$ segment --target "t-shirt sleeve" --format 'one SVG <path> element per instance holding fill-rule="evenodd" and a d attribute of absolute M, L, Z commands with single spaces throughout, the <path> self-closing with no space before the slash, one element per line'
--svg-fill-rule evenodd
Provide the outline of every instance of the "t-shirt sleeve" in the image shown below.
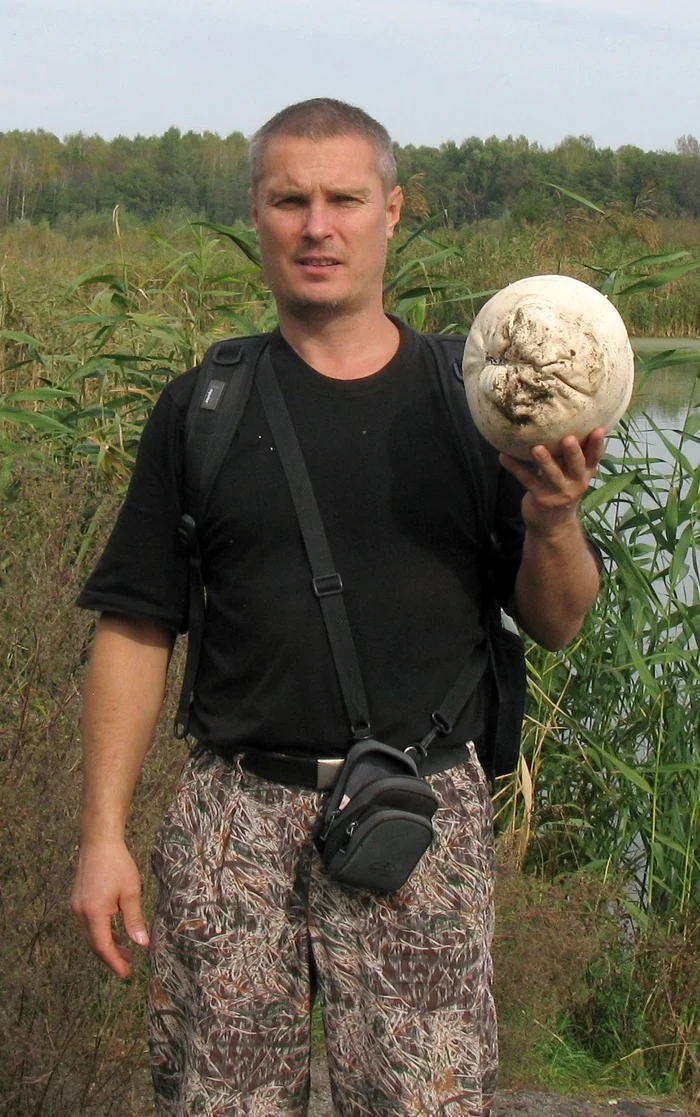
<path fill-rule="evenodd" d="M 177 526 L 181 511 L 181 466 L 184 437 L 184 413 L 169 391 L 165 388 L 154 407 L 143 431 L 131 480 L 123 504 L 102 555 L 76 601 L 80 607 L 149 621 L 175 633 L 185 631 L 187 623 L 187 553 L 177 537 Z"/>

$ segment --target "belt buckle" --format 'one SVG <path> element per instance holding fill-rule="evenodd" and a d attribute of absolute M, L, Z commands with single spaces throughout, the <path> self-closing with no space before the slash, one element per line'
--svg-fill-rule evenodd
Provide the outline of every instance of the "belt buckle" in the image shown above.
<path fill-rule="evenodd" d="M 344 758 L 322 758 L 317 760 L 317 775 L 316 790 L 328 790 L 334 786 L 344 762 Z"/>

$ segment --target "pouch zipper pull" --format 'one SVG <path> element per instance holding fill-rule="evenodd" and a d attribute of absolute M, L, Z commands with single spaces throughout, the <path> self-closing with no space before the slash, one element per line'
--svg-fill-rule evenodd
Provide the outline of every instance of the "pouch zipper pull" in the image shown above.
<path fill-rule="evenodd" d="M 355 820 L 346 828 L 344 841 L 342 846 L 338 851 L 339 854 L 344 854 L 347 850 L 351 838 L 358 826 L 358 820 Z"/>
<path fill-rule="evenodd" d="M 338 808 L 329 815 L 323 829 L 319 835 L 319 842 L 325 843 L 326 840 L 331 827 L 340 812 Z"/>

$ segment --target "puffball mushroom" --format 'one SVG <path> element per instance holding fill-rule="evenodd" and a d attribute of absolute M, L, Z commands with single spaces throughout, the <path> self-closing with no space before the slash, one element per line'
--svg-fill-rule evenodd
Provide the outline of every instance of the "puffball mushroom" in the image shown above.
<path fill-rule="evenodd" d="M 611 431 L 629 405 L 634 379 L 634 356 L 623 320 L 609 300 L 589 285 L 565 275 L 540 275 L 519 280 L 501 290 L 484 305 L 475 318 L 466 343 L 463 361 L 464 387 L 475 424 L 487 440 L 499 450 L 528 461 L 530 447 L 541 443 L 554 451 L 563 436 L 572 433 L 583 440 L 596 426 Z"/>

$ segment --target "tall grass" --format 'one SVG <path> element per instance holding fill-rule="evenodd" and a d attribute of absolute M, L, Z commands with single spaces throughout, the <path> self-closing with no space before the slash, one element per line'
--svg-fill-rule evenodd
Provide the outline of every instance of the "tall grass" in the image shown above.
<path fill-rule="evenodd" d="M 95 481 L 91 469 L 60 471 L 47 460 L 36 464 L 24 460 L 4 492 L 0 541 L 0 694 L 0 878 L 3 884 L 0 911 L 0 1112 L 7 1117 L 64 1117 L 75 1114 L 130 1116 L 152 1114 L 143 1022 L 146 967 L 139 966 L 134 980 L 122 986 L 89 953 L 66 906 L 76 859 L 80 779 L 80 745 L 77 728 L 80 684 L 92 627 L 90 619 L 74 607 L 75 596 L 117 509 L 115 494 Z M 146 767 L 132 813 L 130 837 L 144 872 L 147 904 L 151 902 L 152 888 L 147 869 L 147 851 L 179 758 L 162 728 Z"/>
<path fill-rule="evenodd" d="M 700 1093 L 700 573 L 700 483 L 697 410 L 690 407 L 678 431 L 666 432 L 643 415 L 610 441 L 599 486 L 585 498 L 586 518 L 607 559 L 602 592 L 577 642 L 556 656 L 531 646 L 528 654 L 530 689 L 523 754 L 517 778 L 506 781 L 498 796 L 501 824 L 511 856 L 527 871 L 555 880 L 560 872 L 602 876 L 619 881 L 619 902 L 626 913 L 616 942 L 589 975 L 589 996 L 577 1007 L 572 1026 L 588 1047 L 612 1061 L 633 1057 L 652 1079 L 685 1081 L 696 1095 Z"/>
<path fill-rule="evenodd" d="M 166 236 L 155 230 L 122 230 L 115 210 L 112 258 L 94 260 L 95 246 L 85 238 L 76 248 L 76 257 L 90 266 L 66 284 L 65 242 L 59 232 L 28 227 L 6 233 L 0 300 L 0 408 L 5 454 L 20 453 L 35 434 L 43 434 L 68 453 L 94 456 L 101 467 L 127 476 L 146 414 L 166 379 L 196 362 L 211 341 L 224 336 L 257 332 L 275 325 L 275 308 L 260 268 L 251 230 L 193 223 Z M 562 271 L 607 285 L 634 332 L 700 334 L 700 264 L 683 248 L 655 253 L 616 230 L 584 220 L 534 228 L 487 222 L 456 233 L 426 226 L 392 245 L 386 289 L 387 306 L 417 328 L 443 331 L 466 330 L 488 294 L 513 280 L 535 272 Z M 41 267 L 50 269 L 53 279 L 48 282 Z"/>
<path fill-rule="evenodd" d="M 102 241 L 78 245 L 79 276 L 69 281 L 56 233 L 38 230 L 56 273 L 54 284 L 42 278 L 38 253 L 17 251 L 25 231 L 13 231 L 15 257 L 5 259 L 0 328 L 0 496 L 5 526 L 0 561 L 6 592 L 2 624 L 5 644 L 2 773 L 10 831 L 8 904 L 25 913 L 16 926 L 6 922 L 5 961 L 16 958 L 4 1020 L 14 1056 L 0 1061 L 16 1114 L 60 1112 L 59 1095 L 77 1112 L 127 1112 L 108 1103 L 106 1081 L 123 1056 L 122 1079 L 138 1072 L 143 1049 L 119 1054 L 119 1030 L 139 1013 L 140 997 L 114 991 L 109 978 L 92 969 L 93 991 L 81 986 L 82 1017 L 58 977 L 61 952 L 78 957 L 60 908 L 70 866 L 77 788 L 76 701 L 88 630 L 69 613 L 77 583 L 110 515 L 114 491 L 127 479 L 145 417 L 165 381 L 198 359 L 212 339 L 270 329 L 276 316 L 249 230 L 194 226 L 162 235 L 120 229 L 117 214 L 110 258 Z M 638 1080 L 700 1092 L 700 724 L 699 415 L 689 395 L 684 420 L 674 432 L 637 418 L 611 440 L 598 485 L 584 502 L 587 521 L 603 550 L 607 567 L 603 591 L 578 640 L 562 654 L 528 650 L 530 684 L 522 764 L 497 792 L 502 854 L 517 882 L 537 882 L 524 918 L 506 916 L 521 909 L 522 889 L 503 905 L 509 969 L 535 954 L 525 927 L 560 927 L 560 973 L 570 971 L 575 934 L 593 935 L 591 952 L 581 951 L 575 993 L 563 977 L 550 997 L 538 986 L 538 1011 L 593 1059 L 638 1071 Z M 683 333 L 697 332 L 698 278 L 683 244 L 650 246 L 586 216 L 569 226 L 514 229 L 508 222 L 486 223 L 459 235 L 425 228 L 393 245 L 387 283 L 387 306 L 421 329 L 465 329 L 488 292 L 528 273 L 560 270 L 605 284 L 631 325 L 643 307 L 656 334 L 676 326 L 663 300 L 668 290 L 683 309 Z M 141 792 L 154 816 L 160 812 L 171 754 L 157 750 Z M 65 1074 L 63 1041 L 68 1034 L 81 1035 L 82 1070 Z M 642 378 L 683 359 L 692 371 L 693 354 L 648 358 L 638 369 Z M 502 994 L 512 1007 L 530 986 L 525 977 Z M 52 976 L 46 988 L 32 972 L 37 957 Z M 145 867 L 149 825 L 135 840 Z M 30 874 L 21 862 L 25 848 L 38 851 Z M 566 923 L 567 897 L 576 899 L 578 916 Z M 94 1055 L 85 1046 L 85 1028 L 95 1028 Z M 542 965 L 555 970 L 552 944 Z"/>
<path fill-rule="evenodd" d="M 600 484 L 584 501 L 586 517 L 608 560 L 601 594 L 578 640 L 564 654 L 550 655 L 532 647 L 529 666 L 535 703 L 529 716 L 526 753 L 530 784 L 544 778 L 552 811 L 538 843 L 537 858 L 577 868 L 608 865 L 623 867 L 635 883 L 630 896 L 636 919 L 651 911 L 671 914 L 681 928 L 700 910 L 700 672 L 700 578 L 698 567 L 700 472 L 685 450 L 691 441 L 697 461 L 696 415 L 691 413 L 679 437 L 671 439 L 649 419 L 649 430 L 663 445 L 672 468 L 664 467 L 644 436 L 632 426 L 610 441 Z"/>

